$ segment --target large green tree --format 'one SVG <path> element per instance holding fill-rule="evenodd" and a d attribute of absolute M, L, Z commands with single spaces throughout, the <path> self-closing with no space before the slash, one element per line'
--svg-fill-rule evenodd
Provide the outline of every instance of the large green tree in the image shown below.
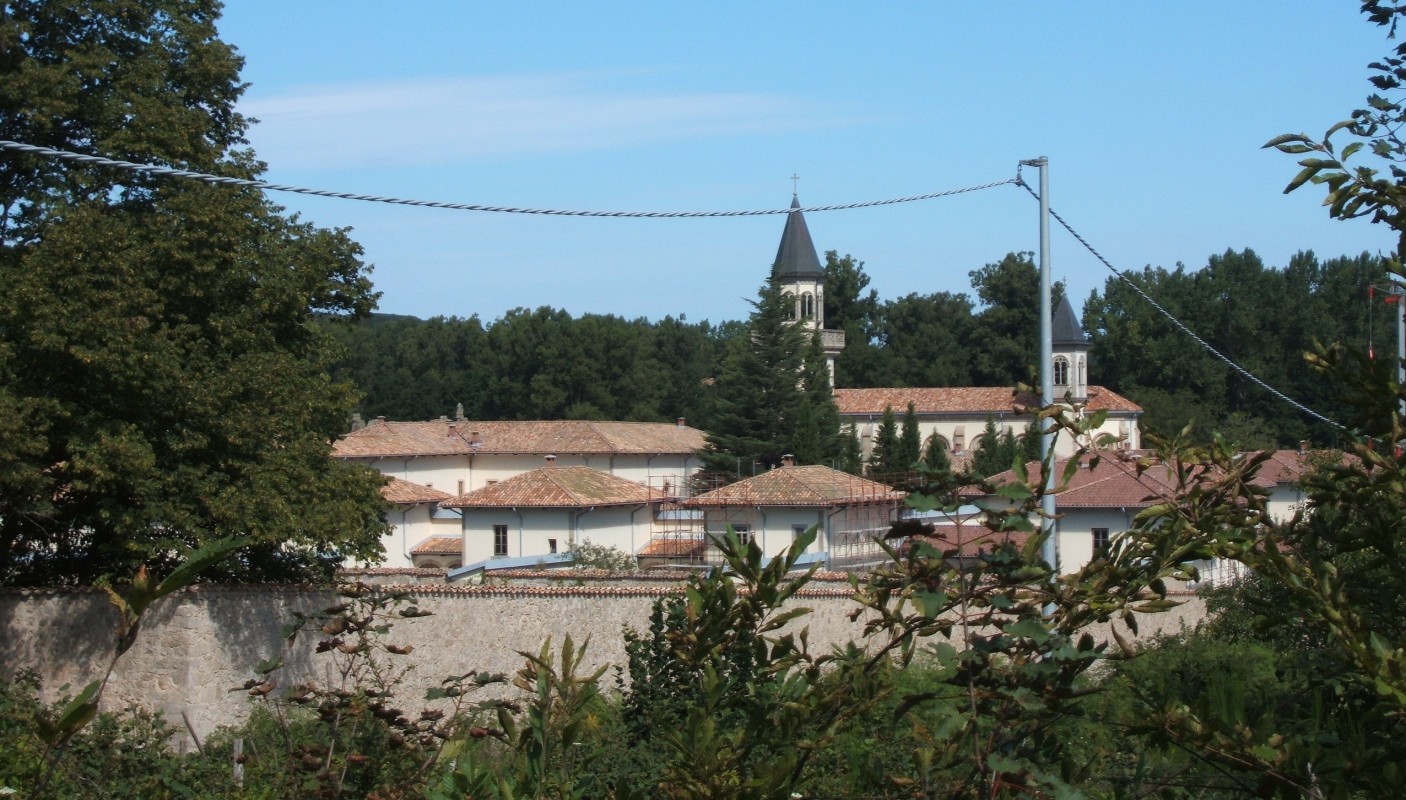
<path fill-rule="evenodd" d="M 258 192 L 138 176 L 128 172 L 6 154 L 0 162 L 0 415 L 0 582 L 19 584 L 83 581 L 131 572 L 140 562 L 167 566 L 209 540 L 240 534 L 256 542 L 225 573 L 245 578 L 303 577 L 344 557 L 371 558 L 379 554 L 381 477 L 363 467 L 332 461 L 329 450 L 354 400 L 354 388 L 327 375 L 332 342 L 313 317 L 368 314 L 375 300 L 358 247 L 343 231 L 322 229 L 286 217 Z M 233 109 L 241 91 L 239 57 L 216 36 L 217 1 L 49 0 L 6 3 L 0 25 L 0 136 L 42 145 L 242 177 L 254 176 L 259 164 L 240 146 L 246 123 Z"/>
<path fill-rule="evenodd" d="M 976 319 L 976 346 L 972 355 L 972 377 L 976 385 L 990 386 L 1013 385 L 1018 382 L 1038 385 L 1040 298 L 1039 270 L 1029 253 L 1009 253 L 1000 262 L 992 263 L 970 273 L 971 282 L 983 306 Z M 1063 284 L 1057 282 L 1052 286 L 1053 302 L 1057 304 L 1063 293 Z"/>
<path fill-rule="evenodd" d="M 769 280 L 760 290 L 750 320 L 748 335 L 729 340 L 713 391 L 713 406 L 707 446 L 702 454 L 705 470 L 738 478 L 781 464 L 782 456 L 793 451 L 805 391 L 801 379 L 808 347 L 805 330 L 790 319 L 790 305 L 778 286 Z"/>

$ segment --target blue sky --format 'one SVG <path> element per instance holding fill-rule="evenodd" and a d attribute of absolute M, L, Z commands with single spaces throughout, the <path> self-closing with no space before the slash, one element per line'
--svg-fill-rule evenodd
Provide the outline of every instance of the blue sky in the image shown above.
<path fill-rule="evenodd" d="M 249 135 L 271 181 L 370 194 L 492 205 L 599 210 L 688 211 L 785 208 L 797 173 L 800 199 L 807 206 L 852 203 L 955 189 L 1011 178 L 1021 158 L 1049 157 L 1052 205 L 1118 267 L 1202 267 L 1210 254 L 1250 247 L 1275 267 L 1303 248 L 1325 257 L 1390 250 L 1393 240 L 1381 226 L 1328 220 L 1317 188 L 1280 193 L 1297 169 L 1292 158 L 1259 147 L 1277 133 L 1322 131 L 1360 105 L 1370 89 L 1366 64 L 1389 48 L 1383 31 L 1362 21 L 1355 2 L 1109 2 L 705 3 L 508 3 L 231 0 L 219 28 L 246 58 L 243 112 L 261 120 Z M 551 218 L 419 209 L 276 194 L 274 200 L 324 226 L 348 226 L 364 246 L 385 313 L 497 318 L 510 308 L 548 305 L 572 312 L 721 321 L 742 318 L 775 253 L 784 218 L 637 220 Z M 1008 253 L 1038 246 L 1037 203 L 1024 189 L 1004 186 L 954 197 L 873 209 L 812 213 L 807 218 L 817 248 L 860 258 L 881 297 L 970 289 L 968 273 Z M 1108 272 L 1058 228 L 1052 237 L 1052 270 L 1080 298 L 1103 285 Z"/>

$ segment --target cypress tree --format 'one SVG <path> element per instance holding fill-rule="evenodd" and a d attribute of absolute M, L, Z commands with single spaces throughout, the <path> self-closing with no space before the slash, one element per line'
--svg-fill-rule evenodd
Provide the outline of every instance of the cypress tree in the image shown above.
<path fill-rule="evenodd" d="M 862 450 L 856 426 L 853 422 L 846 423 L 840 437 L 841 450 L 839 458 L 839 469 L 850 474 L 858 475 L 862 473 L 863 465 Z"/>
<path fill-rule="evenodd" d="M 1004 437 L 998 432 L 993 418 L 988 417 L 983 432 L 981 441 L 972 457 L 972 471 L 979 477 L 987 477 L 1011 468 L 1014 455 L 1014 441 L 1008 430 Z"/>
<path fill-rule="evenodd" d="M 897 450 L 897 461 L 896 465 L 900 471 L 912 470 L 919 461 L 922 454 L 921 440 L 918 420 L 913 402 L 909 402 L 903 418 Z"/>
<path fill-rule="evenodd" d="M 951 474 L 951 461 L 943 438 L 935 433 L 928 440 L 923 459 L 923 464 L 929 468 L 934 474 L 942 475 Z"/>
<path fill-rule="evenodd" d="M 875 440 L 868 467 L 868 473 L 872 476 L 888 475 L 896 471 L 898 443 L 897 421 L 891 406 L 885 408 Z"/>
<path fill-rule="evenodd" d="M 823 464 L 839 458 L 841 454 L 839 414 L 829 376 L 829 369 L 818 335 L 807 335 L 808 343 L 803 360 L 797 404 L 797 426 L 792 451 L 798 464 Z"/>

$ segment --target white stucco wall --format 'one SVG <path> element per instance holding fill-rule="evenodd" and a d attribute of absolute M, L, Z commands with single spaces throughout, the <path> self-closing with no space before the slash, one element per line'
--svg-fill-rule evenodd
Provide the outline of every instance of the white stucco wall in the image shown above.
<path fill-rule="evenodd" d="M 1132 518 L 1139 509 L 1096 508 L 1092 509 L 1068 509 L 1059 512 L 1061 516 L 1058 523 L 1058 547 L 1061 573 L 1071 573 L 1088 564 L 1093 559 L 1093 528 L 1108 528 L 1111 542 L 1131 527 Z"/>
<path fill-rule="evenodd" d="M 634 554 L 650 540 L 652 509 L 646 505 L 602 507 L 593 509 L 463 509 L 464 564 L 471 564 L 494 558 L 494 525 L 506 525 L 508 530 L 508 552 L 501 557 L 516 557 L 550 554 L 550 540 L 555 539 L 558 552 L 568 552 L 574 542 L 586 540 L 598 545 L 614 547 Z"/>
<path fill-rule="evenodd" d="M 985 429 L 987 416 L 939 416 L 918 414 L 920 436 L 924 446 L 933 434 L 940 435 L 947 444 L 949 453 L 957 452 L 955 445 L 960 431 L 966 452 L 975 452 Z M 1128 450 L 1141 448 L 1140 432 L 1132 416 L 1110 414 L 1103 424 L 1091 434 L 1090 442 L 1105 434 L 1126 438 Z M 882 414 L 848 414 L 841 417 L 842 424 L 854 422 L 860 437 L 861 447 L 866 459 L 870 455 L 882 418 Z M 1023 434 L 1032 417 L 1012 414 L 993 415 L 997 432 L 1003 434 L 1008 428 L 1017 438 Z M 1059 457 L 1068 457 L 1076 451 L 1076 443 L 1067 434 L 1056 437 L 1055 451 Z M 893 409 L 901 425 L 904 409 Z"/>
<path fill-rule="evenodd" d="M 435 506 L 430 504 L 419 504 L 411 506 L 395 506 L 386 513 L 386 519 L 393 529 L 381 539 L 386 559 L 378 566 L 391 567 L 413 567 L 410 552 L 415 546 L 433 536 L 459 536 L 462 524 L 458 514 L 448 510 L 439 510 L 437 514 Z"/>
<path fill-rule="evenodd" d="M 352 459 L 369 465 L 385 474 L 457 496 L 544 466 L 546 462 L 543 455 L 478 453 L 473 455 L 422 456 L 404 458 Z M 585 466 L 661 490 L 666 481 L 674 492 L 687 487 L 687 478 L 699 468 L 698 459 L 693 454 L 619 455 L 557 453 L 556 467 Z"/>

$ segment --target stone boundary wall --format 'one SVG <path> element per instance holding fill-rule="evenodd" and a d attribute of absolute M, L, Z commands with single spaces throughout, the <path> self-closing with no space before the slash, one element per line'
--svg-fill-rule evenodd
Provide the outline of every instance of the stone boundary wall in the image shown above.
<path fill-rule="evenodd" d="M 311 677 L 322 683 L 335 683 L 328 654 L 314 654 L 315 637 L 301 636 L 292 648 L 285 647 L 280 632 L 295 610 L 310 613 L 336 602 L 332 590 L 308 586 L 196 587 L 158 601 L 146 614 L 136 645 L 119 660 L 104 697 L 105 710 L 137 706 L 164 713 L 168 721 L 180 728 L 183 712 L 200 738 L 220 726 L 241 723 L 253 703 L 238 687 L 254 675 L 255 666 L 265 658 L 282 653 L 287 663 L 278 680 L 284 687 Z M 402 694 L 404 707 L 417 708 L 424 691 L 445 676 L 471 671 L 514 673 L 524 662 L 518 650 L 536 652 L 549 637 L 557 648 L 568 634 L 578 643 L 590 638 L 584 670 L 625 664 L 623 628 L 647 629 L 650 609 L 658 598 L 680 592 L 678 582 L 641 581 L 629 586 L 605 581 L 582 585 L 559 573 L 501 585 L 463 586 L 419 584 L 397 587 L 413 592 L 418 606 L 434 616 L 399 620 L 385 641 L 415 648 L 401 663 L 414 665 Z M 112 654 L 116 613 L 103 593 L 93 590 L 0 591 L 0 680 L 22 669 L 35 669 L 43 679 L 45 696 L 56 699 L 67 685 L 74 692 L 101 675 Z M 813 653 L 859 638 L 864 621 L 848 619 L 855 605 L 845 584 L 824 580 L 804 589 L 794 601 L 813 610 L 801 623 L 808 626 Z M 1139 615 L 1142 638 L 1195 625 L 1206 613 L 1201 599 L 1190 596 L 1185 604 L 1162 614 Z M 1109 638 L 1106 626 L 1092 633 L 1101 640 Z"/>

